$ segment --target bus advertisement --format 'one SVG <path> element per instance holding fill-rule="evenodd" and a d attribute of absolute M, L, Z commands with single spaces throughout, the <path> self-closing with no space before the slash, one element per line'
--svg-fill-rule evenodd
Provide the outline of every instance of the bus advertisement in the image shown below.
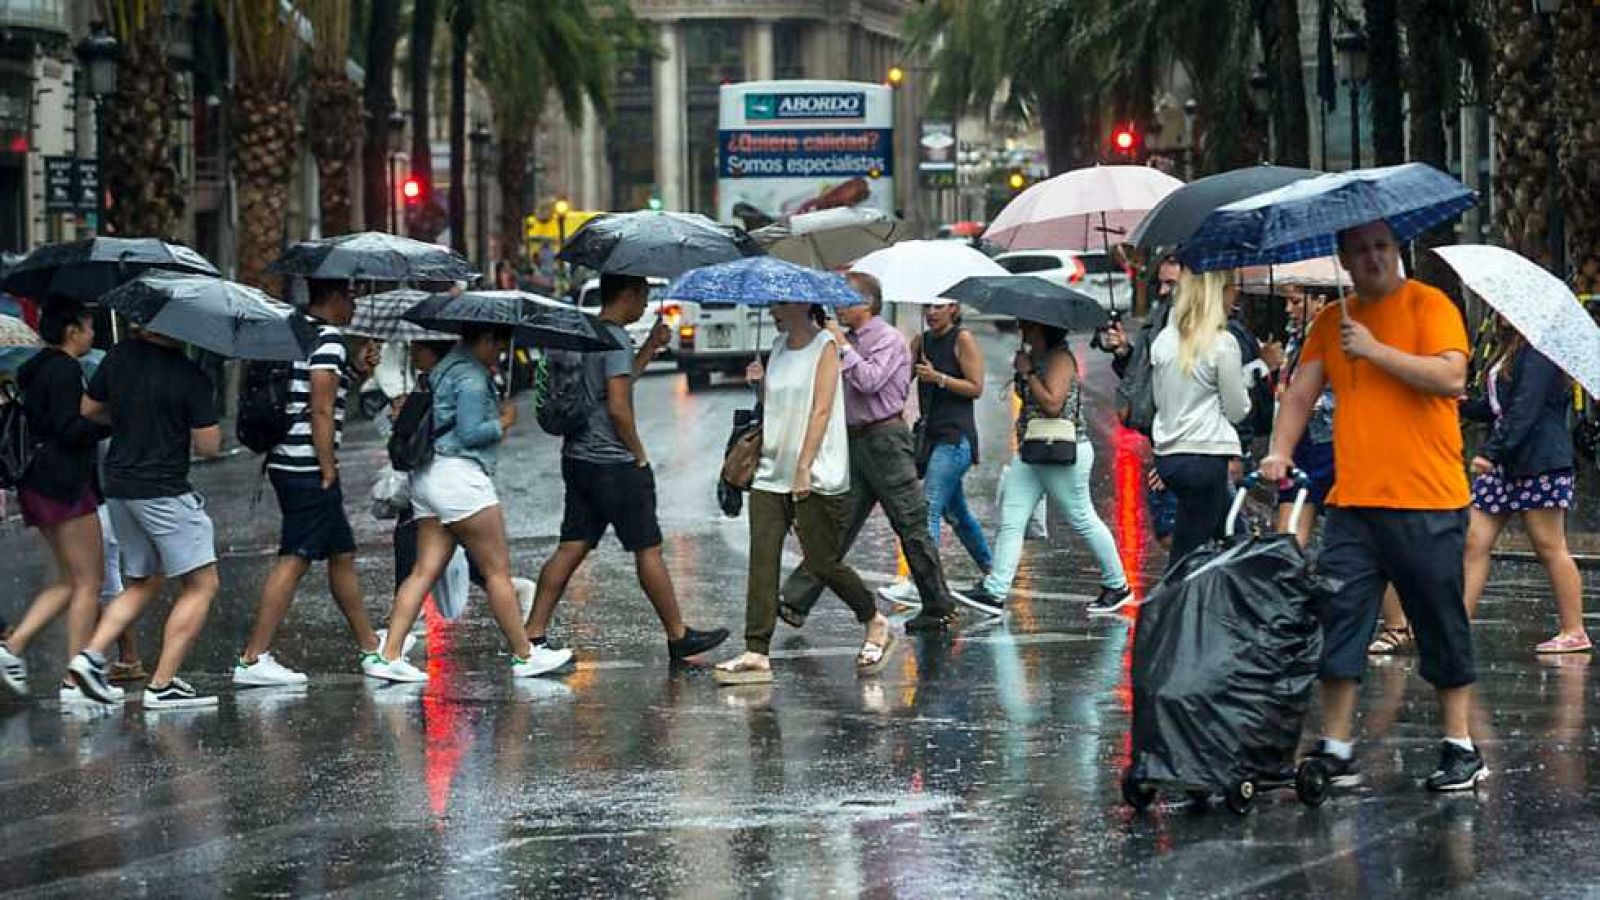
<path fill-rule="evenodd" d="M 720 88 L 718 163 L 718 218 L 725 222 L 741 222 L 750 229 L 792 214 L 844 206 L 862 206 L 894 213 L 892 89 L 885 85 L 847 81 L 781 80 L 726 84 Z"/>

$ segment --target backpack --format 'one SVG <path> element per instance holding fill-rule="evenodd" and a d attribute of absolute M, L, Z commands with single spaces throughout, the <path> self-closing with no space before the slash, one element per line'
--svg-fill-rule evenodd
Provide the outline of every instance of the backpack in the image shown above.
<path fill-rule="evenodd" d="M 1132 344 L 1128 364 L 1117 390 L 1119 413 L 1123 425 L 1148 437 L 1152 435 L 1156 410 L 1153 386 L 1153 367 L 1151 353 L 1155 339 L 1166 322 L 1171 307 L 1152 312 L 1149 320 Z"/>
<path fill-rule="evenodd" d="M 20 394 L 14 384 L 6 384 L 0 391 L 0 487 L 9 488 L 18 487 L 38 452 L 40 443 L 31 433 Z"/>
<path fill-rule="evenodd" d="M 242 445 L 257 453 L 266 453 L 286 439 L 293 423 L 288 411 L 290 387 L 293 379 L 293 362 L 251 361 L 245 364 L 242 374 L 236 436 Z"/>
<path fill-rule="evenodd" d="M 434 441 L 436 434 L 433 424 L 433 395 L 424 378 L 419 380 L 417 388 L 408 394 L 394 422 L 387 446 L 388 455 L 392 468 L 398 472 L 412 472 L 427 466 L 434 458 Z"/>
<path fill-rule="evenodd" d="M 565 437 L 577 434 L 586 426 L 592 403 L 584 378 L 584 356 L 576 351 L 564 350 L 548 350 L 541 360 L 535 376 L 535 413 L 538 424 L 548 434 Z"/>

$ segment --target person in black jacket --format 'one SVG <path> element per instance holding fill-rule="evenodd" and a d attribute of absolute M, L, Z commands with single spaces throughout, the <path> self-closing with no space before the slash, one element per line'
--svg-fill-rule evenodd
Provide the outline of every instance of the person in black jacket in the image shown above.
<path fill-rule="evenodd" d="M 1529 346 L 1521 334 L 1502 321 L 1499 338 L 1500 349 L 1490 360 L 1483 397 L 1462 403 L 1462 415 L 1467 418 L 1492 423 L 1491 433 L 1471 461 L 1474 478 L 1472 507 L 1465 551 L 1465 602 L 1470 617 L 1486 584 L 1491 550 L 1502 529 L 1514 514 L 1520 514 L 1534 551 L 1550 577 L 1559 621 L 1559 633 L 1535 647 L 1538 654 L 1588 652 L 1592 646 L 1583 624 L 1581 579 L 1565 539 L 1565 516 L 1574 494 L 1573 450 L 1566 423 L 1571 397 L 1569 380 L 1548 358 Z"/>
<path fill-rule="evenodd" d="M 67 638 L 69 656 L 76 654 L 88 640 L 96 622 L 104 569 L 101 526 L 97 511 L 100 499 L 96 470 L 96 445 L 110 430 L 79 414 L 84 390 L 84 374 L 77 359 L 93 348 L 94 332 L 92 317 L 82 305 L 70 302 L 54 302 L 43 309 L 39 332 L 47 345 L 19 369 L 18 380 L 30 433 L 38 443 L 38 451 L 17 489 L 25 524 L 39 529 L 55 561 L 60 579 L 41 591 L 10 637 L 0 647 L 0 682 L 16 694 L 25 694 L 27 669 L 21 657 L 32 639 L 65 610 L 68 615 Z M 63 698 L 77 690 L 63 687 Z"/>

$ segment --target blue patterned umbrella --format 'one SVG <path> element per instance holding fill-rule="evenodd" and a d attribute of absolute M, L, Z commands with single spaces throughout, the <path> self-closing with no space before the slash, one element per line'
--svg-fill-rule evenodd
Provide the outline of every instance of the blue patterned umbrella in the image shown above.
<path fill-rule="evenodd" d="M 1405 242 L 1475 206 L 1478 196 L 1454 178 L 1423 163 L 1323 174 L 1219 208 L 1206 217 L 1189 241 L 1178 249 L 1178 260 L 1196 272 L 1294 262 L 1335 253 L 1338 232 L 1379 220 L 1387 221 L 1399 241 Z"/>
<path fill-rule="evenodd" d="M 729 302 L 751 306 L 764 306 L 782 303 L 809 303 L 832 307 L 857 305 L 865 301 L 842 276 L 801 266 L 768 256 L 744 258 L 692 270 L 681 276 L 666 289 L 665 298 L 695 302 Z"/>

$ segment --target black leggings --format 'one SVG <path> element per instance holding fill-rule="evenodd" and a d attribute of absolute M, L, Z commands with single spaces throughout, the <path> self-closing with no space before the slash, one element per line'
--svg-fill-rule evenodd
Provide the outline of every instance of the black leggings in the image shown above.
<path fill-rule="evenodd" d="M 1176 499 L 1176 519 L 1167 567 L 1168 571 L 1189 552 L 1211 540 L 1222 537 L 1225 522 L 1232 498 L 1228 475 L 1230 457 L 1217 455 L 1176 454 L 1155 457 L 1156 472 Z"/>

